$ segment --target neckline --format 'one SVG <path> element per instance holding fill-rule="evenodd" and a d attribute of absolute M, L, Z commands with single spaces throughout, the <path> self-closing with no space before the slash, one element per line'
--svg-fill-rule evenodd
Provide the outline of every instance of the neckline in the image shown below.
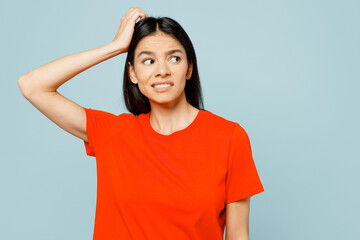
<path fill-rule="evenodd" d="M 166 142 L 181 138 L 182 137 L 188 134 L 194 130 L 199 124 L 201 121 L 204 111 L 200 108 L 196 116 L 192 122 L 185 128 L 174 132 L 169 135 L 166 135 L 159 133 L 153 129 L 150 123 L 150 112 L 146 113 L 143 120 L 144 122 L 146 132 L 153 138 L 163 142 Z"/>

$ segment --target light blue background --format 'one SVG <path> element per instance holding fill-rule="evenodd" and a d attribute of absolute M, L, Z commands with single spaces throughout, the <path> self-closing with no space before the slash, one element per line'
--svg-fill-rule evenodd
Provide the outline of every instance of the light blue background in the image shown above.
<path fill-rule="evenodd" d="M 92 239 L 96 199 L 96 159 L 86 155 L 83 141 L 64 131 L 43 115 L 24 98 L 18 88 L 17 79 L 24 73 L 63 56 L 99 47 L 108 43 L 114 38 L 121 18 L 131 6 L 138 6 L 152 16 L 169 16 L 178 21 L 188 33 L 195 47 L 206 108 L 216 114 L 241 124 L 250 136 L 254 159 L 266 192 L 252 197 L 250 215 L 250 239 L 303 240 L 334 239 L 356 239 L 359 235 L 359 185 L 360 155 L 359 68 L 360 64 L 359 1 L 316 1 L 312 0 L 284 1 L 218 1 L 213 3 L 196 1 L 21 1 L 2 2 L 0 7 L 1 47 L 1 99 L 0 234 L 0 239 L 60 239 Z M 101 63 L 76 76 L 58 89 L 61 94 L 81 105 L 118 114 L 126 111 L 122 97 L 122 78 L 125 54 Z"/>

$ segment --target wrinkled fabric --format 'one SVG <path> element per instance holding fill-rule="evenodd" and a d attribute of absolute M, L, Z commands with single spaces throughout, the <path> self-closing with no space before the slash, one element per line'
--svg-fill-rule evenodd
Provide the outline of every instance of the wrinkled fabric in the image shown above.
<path fill-rule="evenodd" d="M 223 118 L 209 111 L 201 110 L 191 124 L 184 129 L 175 132 L 169 135 L 164 135 L 155 131 L 150 124 L 149 113 L 144 113 L 137 116 L 129 113 L 124 113 L 117 115 L 103 111 L 84 107 L 86 114 L 86 125 L 88 142 L 84 141 L 86 154 L 96 158 L 97 174 L 97 198 L 93 239 L 98 240 L 112 239 L 159 240 L 165 239 L 180 240 L 188 239 L 201 240 L 222 240 L 225 226 L 226 204 L 257 194 L 264 191 L 252 155 L 250 141 L 246 131 L 237 123 Z"/>

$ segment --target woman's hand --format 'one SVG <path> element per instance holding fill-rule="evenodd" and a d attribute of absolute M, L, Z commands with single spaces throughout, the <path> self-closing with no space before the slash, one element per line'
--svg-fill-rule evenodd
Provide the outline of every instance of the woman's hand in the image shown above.
<path fill-rule="evenodd" d="M 127 52 L 131 41 L 134 30 L 135 23 L 138 18 L 142 19 L 149 16 L 145 12 L 140 9 L 141 8 L 135 7 L 136 8 L 131 7 L 128 11 L 121 19 L 116 35 L 111 44 L 113 44 L 117 50 L 121 50 L 121 52 Z"/>

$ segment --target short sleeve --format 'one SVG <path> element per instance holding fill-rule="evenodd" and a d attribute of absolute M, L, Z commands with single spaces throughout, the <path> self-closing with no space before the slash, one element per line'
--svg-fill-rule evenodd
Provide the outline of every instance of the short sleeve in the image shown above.
<path fill-rule="evenodd" d="M 228 162 L 227 166 L 226 187 L 226 204 L 249 197 L 264 191 L 264 189 L 259 177 L 254 160 L 253 160 L 251 147 L 249 138 L 245 130 L 237 123 L 236 124 L 231 139 L 229 149 Z"/>
<path fill-rule="evenodd" d="M 114 133 L 122 127 L 126 126 L 126 120 L 131 114 L 127 113 L 123 113 L 117 116 L 111 113 L 99 110 L 88 108 L 83 107 L 86 113 L 86 129 L 88 141 L 84 141 L 87 156 L 91 156 L 96 157 L 96 152 L 99 151 L 100 147 L 105 144 L 109 136 Z"/>

